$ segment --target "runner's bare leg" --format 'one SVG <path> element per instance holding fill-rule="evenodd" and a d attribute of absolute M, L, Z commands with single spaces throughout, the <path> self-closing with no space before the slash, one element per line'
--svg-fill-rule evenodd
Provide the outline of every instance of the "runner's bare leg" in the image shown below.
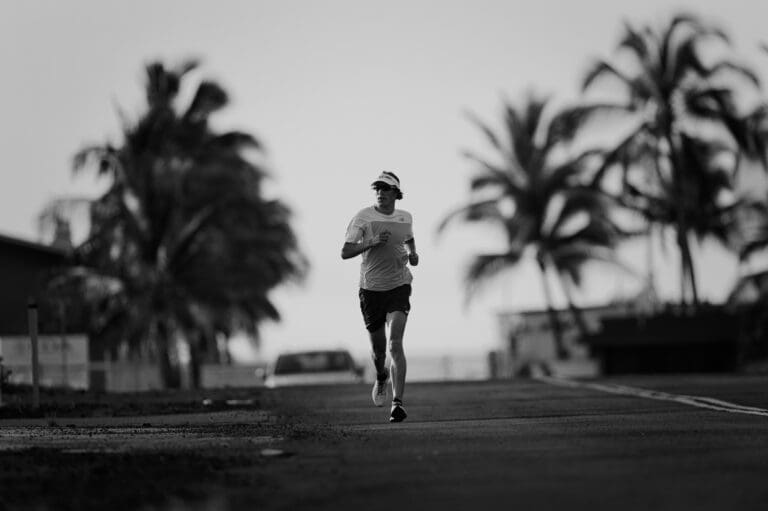
<path fill-rule="evenodd" d="M 380 328 L 372 332 L 369 331 L 369 336 L 371 344 L 371 354 L 375 369 L 377 379 L 386 372 L 386 349 L 387 343 L 385 325 L 383 324 Z"/>
<path fill-rule="evenodd" d="M 389 350 L 391 358 L 391 367 L 393 398 L 402 400 L 404 395 L 407 366 L 403 345 L 404 332 L 407 320 L 407 316 L 404 312 L 398 311 L 387 313 L 387 322 L 390 326 Z"/>

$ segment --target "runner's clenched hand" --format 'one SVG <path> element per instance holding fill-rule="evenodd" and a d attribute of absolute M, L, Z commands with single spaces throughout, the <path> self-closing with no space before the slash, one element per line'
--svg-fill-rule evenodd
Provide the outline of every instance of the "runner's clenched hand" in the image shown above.
<path fill-rule="evenodd" d="M 387 229 L 377 234 L 372 238 L 371 243 L 372 246 L 380 246 L 386 244 L 388 241 L 391 233 Z"/>

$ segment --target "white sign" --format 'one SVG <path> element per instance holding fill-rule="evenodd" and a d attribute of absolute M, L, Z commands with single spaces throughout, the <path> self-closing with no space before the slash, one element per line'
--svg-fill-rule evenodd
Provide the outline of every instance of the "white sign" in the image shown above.
<path fill-rule="evenodd" d="M 63 337 L 59 335 L 46 335 L 38 336 L 38 360 L 40 372 L 40 384 L 44 386 L 51 386 L 62 385 L 75 388 L 88 388 L 88 337 L 84 334 L 71 334 Z M 8 380 L 14 383 L 32 383 L 32 348 L 30 336 L 5 336 L 0 339 L 0 363 L 10 375 Z"/>
<path fill-rule="evenodd" d="M 38 359 L 40 364 L 67 364 L 80 365 L 88 363 L 88 346 L 87 337 L 83 334 L 71 334 L 63 337 L 59 335 L 52 336 L 48 335 L 38 336 Z M 3 364 L 7 366 L 31 365 L 32 350 L 30 336 L 5 336 L 0 338 L 0 355 L 3 359 Z"/>

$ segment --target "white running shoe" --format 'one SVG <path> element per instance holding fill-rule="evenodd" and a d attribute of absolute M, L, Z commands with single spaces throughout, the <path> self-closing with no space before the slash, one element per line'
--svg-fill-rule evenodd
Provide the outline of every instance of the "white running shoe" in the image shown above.
<path fill-rule="evenodd" d="M 380 380 L 376 379 L 372 391 L 372 399 L 375 406 L 379 407 L 383 406 L 388 396 L 388 390 L 387 392 L 389 377 L 389 372 L 387 372 L 387 376 L 384 380 Z"/>

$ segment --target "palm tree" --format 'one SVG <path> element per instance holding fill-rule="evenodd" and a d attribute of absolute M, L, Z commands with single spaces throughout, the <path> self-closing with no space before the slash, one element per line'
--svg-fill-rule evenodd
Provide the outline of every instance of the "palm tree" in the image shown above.
<path fill-rule="evenodd" d="M 270 290 L 287 279 L 300 278 L 308 267 L 289 224 L 290 212 L 279 200 L 265 200 L 260 192 L 264 171 L 245 157 L 245 150 L 260 150 L 260 145 L 251 135 L 240 132 L 214 133 L 208 119 L 227 104 L 227 93 L 216 82 L 201 81 L 190 104 L 184 110 L 175 106 L 182 80 L 198 63 L 190 60 L 176 69 L 167 69 L 161 62 L 147 65 L 146 109 L 135 123 L 124 120 L 124 139 L 120 145 L 100 144 L 84 147 L 74 158 L 75 172 L 95 163 L 98 173 L 111 181 L 106 192 L 90 205 L 91 224 L 89 238 L 74 249 L 78 266 L 56 279 L 58 287 L 78 287 L 89 304 L 94 335 L 105 343 L 123 342 L 137 350 L 155 352 L 160 359 L 163 378 L 170 387 L 176 385 L 177 339 L 188 343 L 192 357 L 193 378 L 199 378 L 200 356 L 218 332 L 228 334 L 239 328 L 257 334 L 259 322 L 280 317 L 268 296 Z"/>
<path fill-rule="evenodd" d="M 583 117 L 584 111 L 580 106 L 555 112 L 548 121 L 546 114 L 547 100 L 528 97 L 522 109 L 505 104 L 504 117 L 505 137 L 497 136 L 488 126 L 473 118 L 500 157 L 500 164 L 493 163 L 472 153 L 465 154 L 480 168 L 470 182 L 470 189 L 477 194 L 474 200 L 447 215 L 438 228 L 439 233 L 453 220 L 490 222 L 502 228 L 508 245 L 504 252 L 476 255 L 467 270 L 466 279 L 469 293 L 504 269 L 517 265 L 530 250 L 538 266 L 558 356 L 565 357 L 566 353 L 547 275 L 550 270 L 560 276 L 568 303 L 577 325 L 585 333 L 586 327 L 571 297 L 571 287 L 582 284 L 582 268 L 587 261 L 595 259 L 616 262 L 613 250 L 623 231 L 609 216 L 610 205 L 605 196 L 592 188 L 580 184 L 589 163 L 597 153 L 590 150 L 558 162 L 556 157 L 573 137 Z"/>
<path fill-rule="evenodd" d="M 734 136 L 747 157 L 757 160 L 761 163 L 764 170 L 768 171 L 768 105 L 763 99 L 753 110 L 746 115 L 740 118 L 728 119 L 730 131 Z M 768 44 L 762 42 L 759 47 L 764 53 L 768 54 Z"/>
<path fill-rule="evenodd" d="M 637 29 L 628 24 L 618 49 L 627 51 L 628 63 L 625 70 L 606 61 L 599 61 L 587 72 L 583 85 L 586 91 L 600 79 L 609 77 L 618 82 L 625 93 L 626 103 L 609 105 L 612 111 L 624 111 L 635 122 L 629 134 L 618 143 L 603 167 L 595 176 L 595 182 L 603 181 L 609 168 L 620 168 L 623 189 L 621 201 L 642 211 L 648 221 L 674 228 L 681 258 L 681 301 L 685 304 L 689 298 L 695 307 L 699 302 L 695 269 L 690 243 L 690 235 L 723 237 L 723 226 L 738 202 L 727 196 L 732 187 L 732 175 L 738 165 L 740 153 L 747 149 L 748 141 L 744 135 L 744 118 L 739 113 L 734 103 L 735 89 L 728 80 L 739 78 L 758 86 L 758 79 L 749 69 L 724 59 L 708 65 L 699 54 L 699 43 L 708 37 L 728 43 L 726 34 L 706 26 L 690 15 L 676 16 L 660 33 L 649 27 Z M 593 110 L 604 111 L 607 105 L 599 105 Z M 723 168 L 722 161 L 730 161 L 730 168 Z"/>
<path fill-rule="evenodd" d="M 738 229 L 734 240 L 734 244 L 739 254 L 740 260 L 744 262 L 754 255 L 764 251 L 768 246 L 768 196 L 758 196 L 744 202 L 743 207 L 739 209 Z M 768 171 L 768 105 L 764 101 L 744 118 L 742 134 L 746 142 L 745 144 L 752 149 L 746 155 L 761 160 L 764 170 Z M 762 43 L 759 47 L 768 55 L 768 44 Z"/>

